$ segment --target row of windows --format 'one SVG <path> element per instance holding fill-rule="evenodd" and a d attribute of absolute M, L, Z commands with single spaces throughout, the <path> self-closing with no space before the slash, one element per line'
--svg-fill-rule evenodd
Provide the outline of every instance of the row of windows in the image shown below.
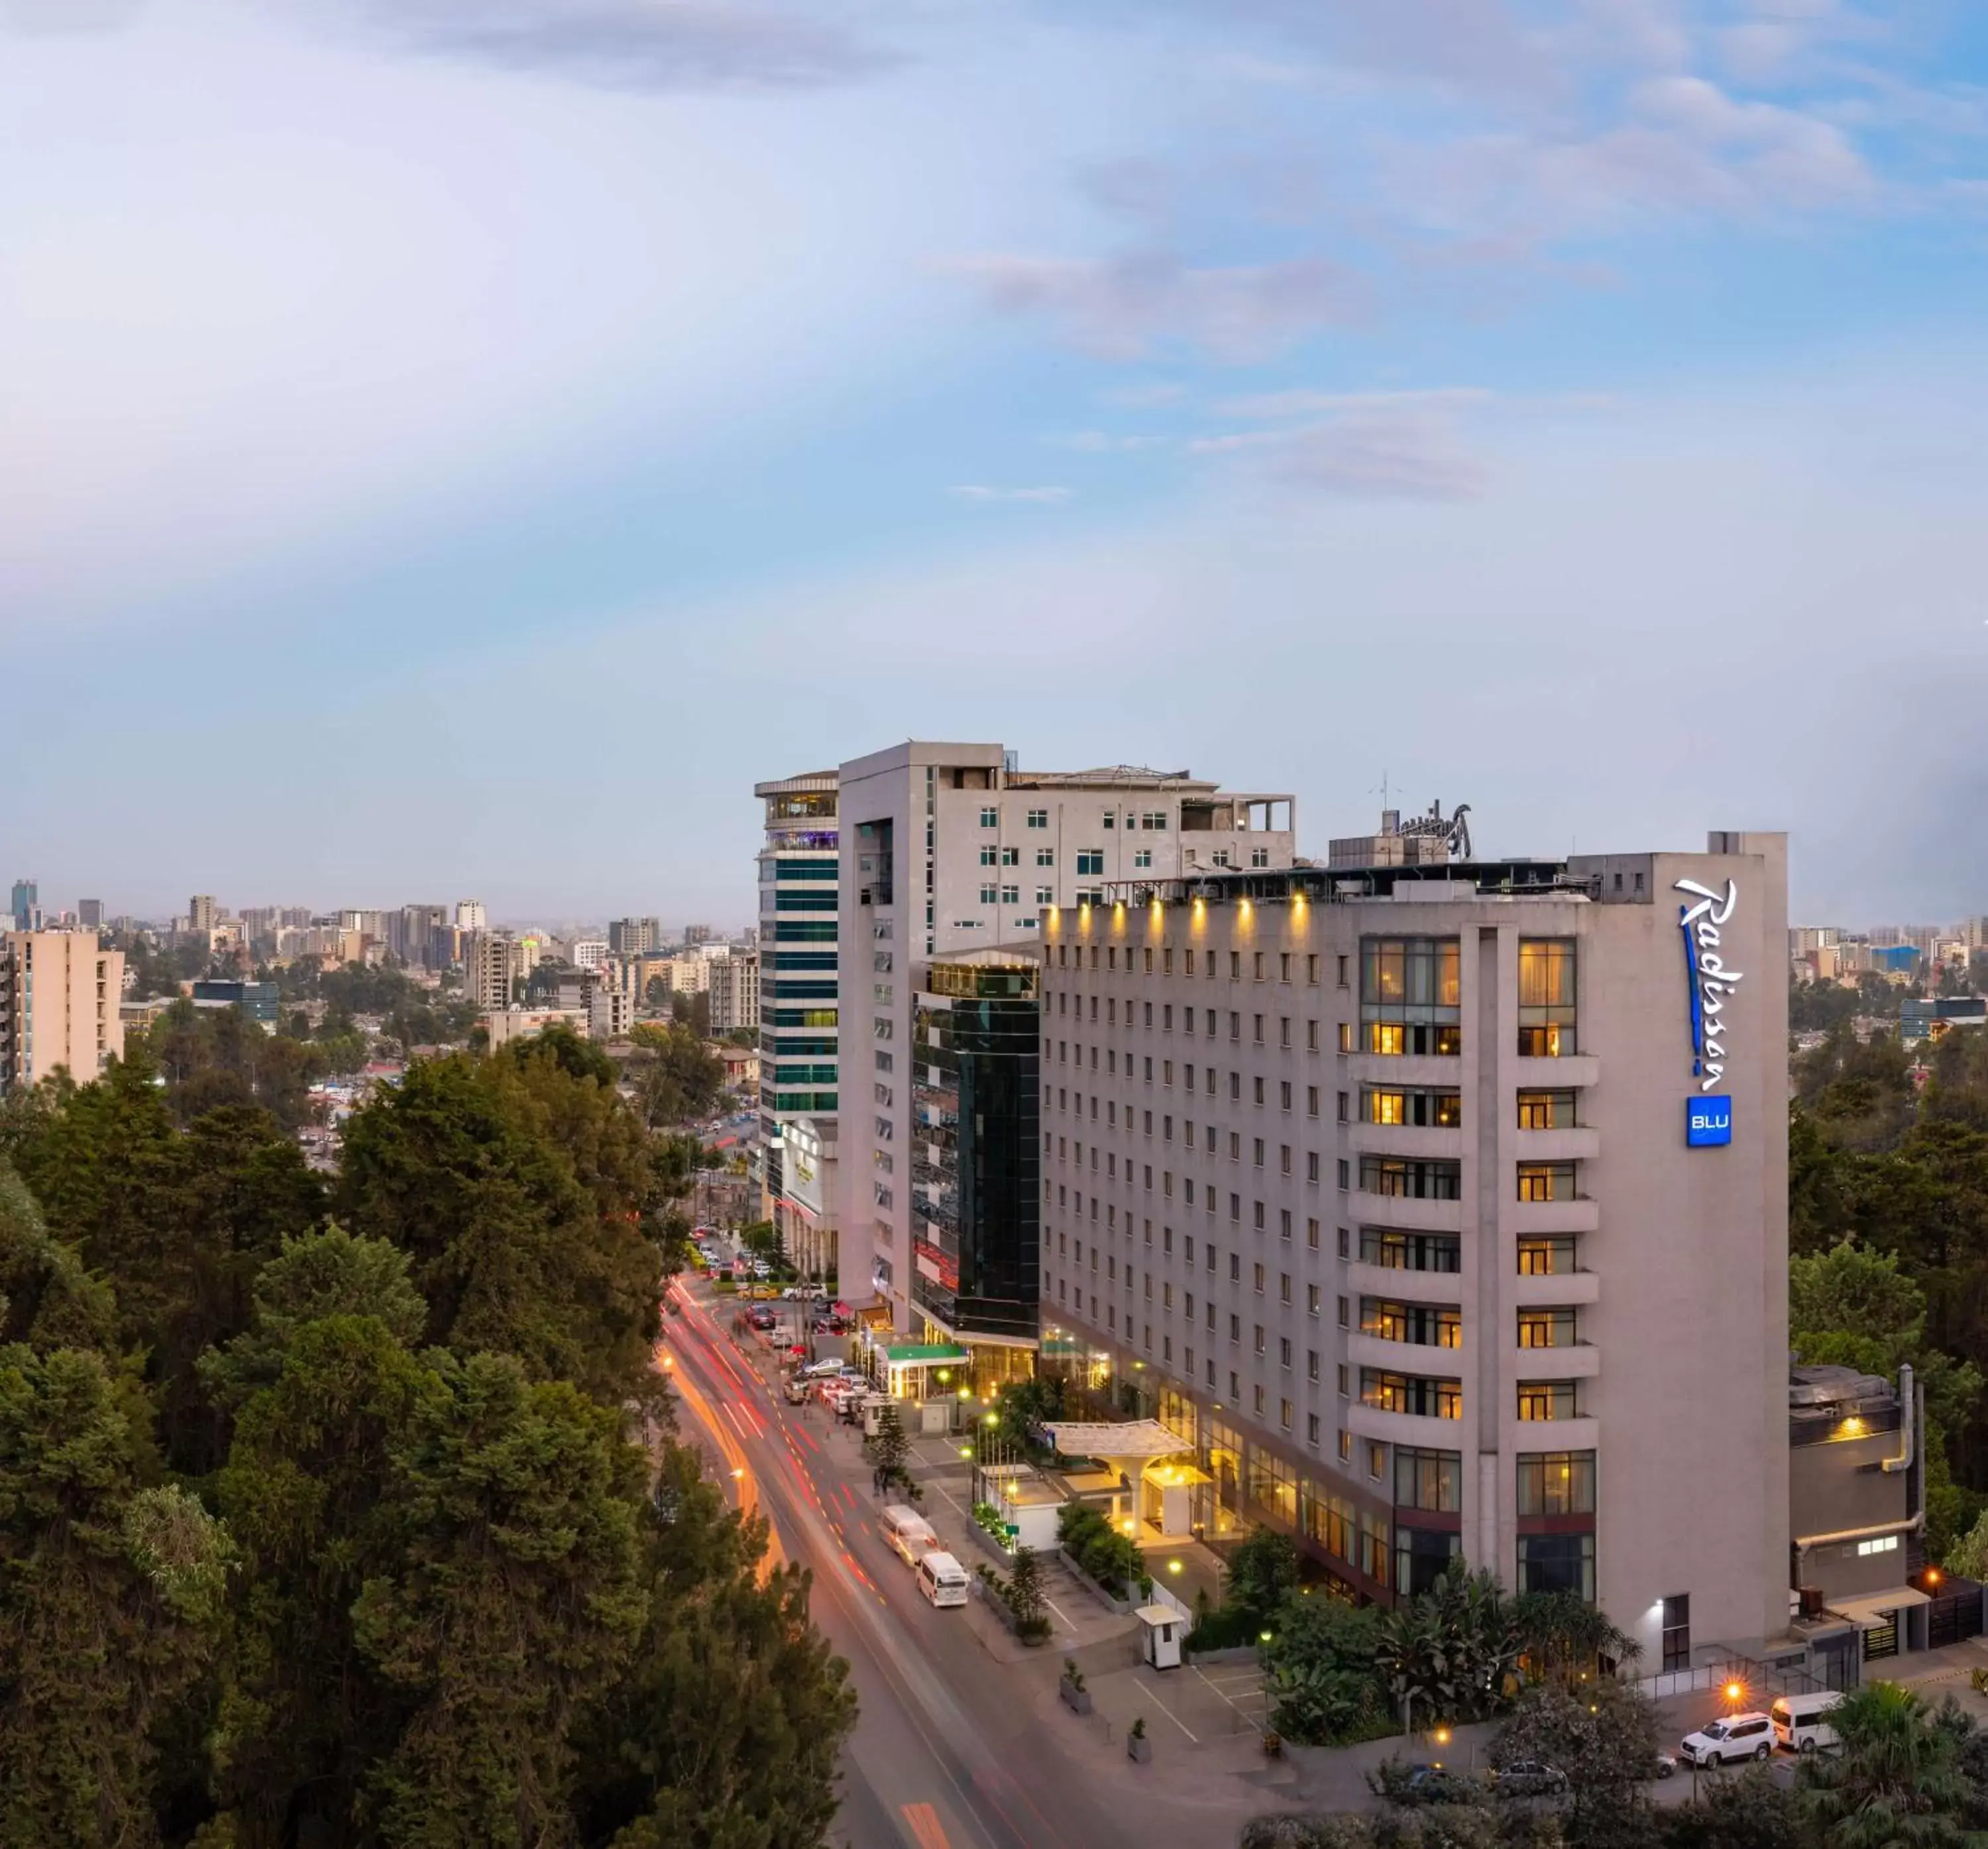
<path fill-rule="evenodd" d="M 1142 828 L 1153 831 L 1165 830 L 1169 826 L 1168 812 L 1137 812 L 1129 810 L 1123 812 L 1124 830 L 1130 831 Z M 1045 808 L 1032 808 L 1026 812 L 1026 826 L 1031 829 L 1046 829 L 1049 826 L 1049 811 Z M 999 827 L 1000 819 L 999 806 L 986 805 L 980 810 L 980 825 L 983 827 Z M 1107 809 L 1100 817 L 1101 828 L 1108 830 L 1116 830 L 1119 811 Z"/>
<path fill-rule="evenodd" d="M 1516 1459 L 1516 1513 L 1523 1517 L 1595 1513 L 1595 1453 L 1589 1451 L 1518 1454 Z M 1459 1452 L 1398 1446 L 1395 1448 L 1394 1502 L 1398 1508 L 1438 1513 L 1461 1512 L 1462 1459 Z"/>
<path fill-rule="evenodd" d="M 1090 944 L 1087 965 L 1084 945 L 1059 944 L 1057 962 L 1060 967 L 1172 976 L 1175 972 L 1175 948 Z M 1324 960 L 1317 953 L 1250 952 L 1246 972 L 1245 952 L 1232 949 L 1226 953 L 1229 980 L 1292 983 L 1300 979 L 1311 986 L 1320 985 Z M 1219 973 L 1222 952 L 1182 947 L 1182 974 L 1214 979 Z M 1338 985 L 1347 986 L 1347 956 L 1336 958 Z M 1088 850 L 1097 856 L 1097 865 L 1087 868 L 1080 864 L 1078 872 L 1103 874 L 1102 850 Z"/>

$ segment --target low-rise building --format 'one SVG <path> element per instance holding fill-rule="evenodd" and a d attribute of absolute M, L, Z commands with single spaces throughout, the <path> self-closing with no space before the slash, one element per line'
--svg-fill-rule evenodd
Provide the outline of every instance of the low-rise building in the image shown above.
<path fill-rule="evenodd" d="M 191 997 L 196 1004 L 239 1007 L 244 1016 L 274 1032 L 280 1019 L 280 995 L 278 985 L 273 982 L 207 979 L 194 981 L 191 985 Z"/>

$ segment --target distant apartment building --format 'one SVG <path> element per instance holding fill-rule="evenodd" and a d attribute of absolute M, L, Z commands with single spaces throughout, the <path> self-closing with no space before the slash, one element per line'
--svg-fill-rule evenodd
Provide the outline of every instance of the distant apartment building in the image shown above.
<path fill-rule="evenodd" d="M 64 1069 L 79 1083 L 89 1083 L 123 1050 L 123 1028 L 120 1012 L 124 958 L 122 952 L 103 949 L 95 933 L 85 931 L 14 931 L 0 934 L 0 1090 L 32 1086 Z"/>
<path fill-rule="evenodd" d="M 1045 914 L 1041 1055 L 1043 1357 L 1094 1410 L 1155 1420 L 1178 1437 L 1193 1488 L 1179 1519 L 1212 1538 L 1263 1523 L 1289 1532 L 1342 1594 L 1383 1602 L 1422 1589 L 1458 1558 L 1522 1590 L 1567 1590 L 1599 1604 L 1660 1670 L 1787 1638 L 1791 1588 L 1787 1425 L 1786 839 L 1779 834 L 1712 834 L 1705 852 L 1248 874 L 1112 884 L 1105 901 Z M 1171 1505 L 1142 1483 L 1136 1516 L 1163 1523 Z"/>
<path fill-rule="evenodd" d="M 844 985 L 840 1026 L 845 1071 L 840 1151 L 846 1291 L 861 1289 L 857 1254 L 859 1229 L 871 1283 L 901 1330 L 962 1341 L 985 1333 L 992 1371 L 1013 1317 L 982 1332 L 948 1318 L 956 1302 L 948 1228 L 918 1210 L 912 1181 L 929 1156 L 919 1125 L 916 1017 L 929 965 L 991 947 L 1033 948 L 1043 909 L 1100 900 L 1109 884 L 1289 867 L 1293 855 L 1293 799 L 1288 794 L 1236 793 L 1202 779 L 1123 766 L 1071 772 L 1025 772 L 999 744 L 913 742 L 843 764 L 839 776 L 842 854 L 840 911 L 844 955 L 866 965 Z"/>
<path fill-rule="evenodd" d="M 759 1138 L 758 1156 L 765 1205 L 791 1256 L 813 1272 L 836 1271 L 845 1294 L 861 1290 L 860 1279 L 840 1274 L 837 1188 L 840 1095 L 837 1079 L 841 975 L 838 929 L 840 833 L 837 773 L 830 770 L 761 782 L 753 793 L 764 804 L 764 842 L 758 857 L 760 1005 Z"/>
<path fill-rule="evenodd" d="M 756 1030 L 760 1026 L 759 960 L 756 952 L 735 951 L 706 960 L 708 1003 L 708 1032 L 717 1036 L 743 1030 Z"/>
<path fill-rule="evenodd" d="M 662 935 L 659 920 L 653 917 L 611 921 L 608 928 L 608 944 L 612 954 L 618 957 L 633 957 L 655 951 L 661 948 Z"/>
<path fill-rule="evenodd" d="M 483 931 L 472 934 L 464 946 L 464 997 L 480 1011 L 508 1009 L 512 1002 L 514 980 L 522 974 L 521 955 L 516 941 L 508 936 Z"/>
<path fill-rule="evenodd" d="M 438 970 L 448 968 L 457 960 L 453 908 L 438 903 L 419 903 L 404 905 L 387 918 L 387 942 L 391 952 L 406 963 Z"/>
<path fill-rule="evenodd" d="M 42 917 L 37 882 L 31 879 L 15 880 L 11 891 L 9 913 L 15 931 L 24 932 L 36 931 L 41 928 Z"/>
<path fill-rule="evenodd" d="M 610 952 L 610 943 L 605 939 L 578 939 L 571 946 L 571 961 L 576 967 L 587 970 L 599 970 L 607 962 Z"/>
<path fill-rule="evenodd" d="M 489 929 L 487 908 L 481 899 L 466 899 L 457 902 L 455 923 L 458 931 L 486 931 Z"/>
<path fill-rule="evenodd" d="M 682 941 L 688 947 L 695 947 L 710 941 L 713 934 L 710 926 L 702 924 L 690 924 L 685 927 Z"/>
<path fill-rule="evenodd" d="M 219 901 L 212 894 L 195 894 L 188 900 L 188 928 L 194 934 L 211 933 L 220 924 L 223 914 Z"/>
<path fill-rule="evenodd" d="M 616 982 L 600 979 L 589 985 L 587 993 L 587 1032 L 590 1038 L 603 1042 L 626 1038 L 634 1019 L 634 999 L 631 992 Z"/>
<path fill-rule="evenodd" d="M 79 900 L 78 904 L 78 923 L 85 930 L 100 930 L 104 923 L 103 903 L 100 899 L 85 898 Z"/>

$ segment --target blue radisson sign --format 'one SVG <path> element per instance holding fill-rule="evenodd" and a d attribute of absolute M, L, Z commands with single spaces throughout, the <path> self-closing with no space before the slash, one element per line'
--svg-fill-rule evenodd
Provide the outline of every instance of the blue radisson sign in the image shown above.
<path fill-rule="evenodd" d="M 1743 975 L 1725 966 L 1720 949 L 1721 928 L 1731 920 L 1737 904 L 1736 882 L 1728 881 L 1723 892 L 1715 891 L 1692 880 L 1677 881 L 1675 889 L 1688 895 L 1692 902 L 1681 907 L 1680 926 L 1684 943 L 1689 987 L 1693 1075 L 1700 1095 L 1687 1100 L 1687 1144 L 1692 1148 L 1726 1146 L 1732 1141 L 1731 1097 L 1720 1091 L 1725 1077 L 1728 1034 L 1725 1010 Z"/>

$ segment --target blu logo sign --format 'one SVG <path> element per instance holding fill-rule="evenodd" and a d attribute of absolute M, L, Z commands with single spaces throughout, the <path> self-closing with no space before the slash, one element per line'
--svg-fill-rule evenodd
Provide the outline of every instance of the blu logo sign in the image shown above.
<path fill-rule="evenodd" d="M 1732 1104 L 1729 1096 L 1701 1096 L 1687 1100 L 1687 1145 L 1692 1148 L 1729 1146 L 1732 1139 Z"/>

